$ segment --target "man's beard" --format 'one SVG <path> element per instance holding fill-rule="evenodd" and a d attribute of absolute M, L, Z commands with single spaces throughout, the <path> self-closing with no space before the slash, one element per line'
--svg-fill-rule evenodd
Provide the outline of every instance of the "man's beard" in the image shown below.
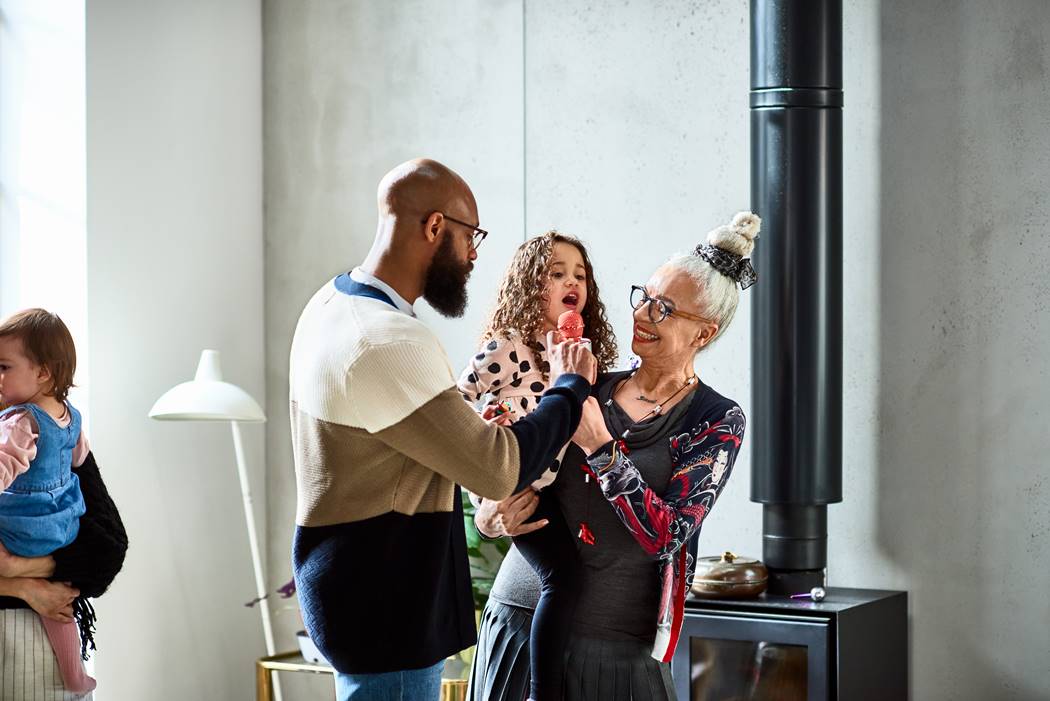
<path fill-rule="evenodd" d="M 461 317 L 465 311 L 467 300 L 467 289 L 466 285 L 472 266 L 469 262 L 461 263 L 457 260 L 453 249 L 451 237 L 446 234 L 434 257 L 426 275 L 423 297 L 437 312 L 446 317 Z"/>

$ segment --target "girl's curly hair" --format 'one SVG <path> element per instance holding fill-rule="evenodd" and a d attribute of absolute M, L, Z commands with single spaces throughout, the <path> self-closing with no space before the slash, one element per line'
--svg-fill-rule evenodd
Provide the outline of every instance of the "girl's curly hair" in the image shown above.
<path fill-rule="evenodd" d="M 614 366 L 619 355 L 614 333 L 607 319 L 605 307 L 601 300 L 590 260 L 584 244 L 577 238 L 552 230 L 524 242 L 518 248 L 503 278 L 494 308 L 490 315 L 481 339 L 483 343 L 494 338 L 509 338 L 511 333 L 517 333 L 525 345 L 532 349 L 536 359 L 540 357 L 540 347 L 536 339 L 542 331 L 545 321 L 544 301 L 540 293 L 547 285 L 554 246 L 560 242 L 575 246 L 582 255 L 586 272 L 587 301 L 581 314 L 585 324 L 585 334 L 591 341 L 599 372 L 609 372 Z M 546 366 L 542 366 L 544 378 L 548 377 Z"/>

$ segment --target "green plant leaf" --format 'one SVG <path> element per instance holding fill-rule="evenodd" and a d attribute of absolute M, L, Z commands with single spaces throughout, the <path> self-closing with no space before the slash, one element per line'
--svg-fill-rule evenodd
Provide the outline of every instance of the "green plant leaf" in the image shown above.
<path fill-rule="evenodd" d="M 468 559 L 471 573 L 472 591 L 475 607 L 479 611 L 483 610 L 488 598 L 500 565 L 511 544 L 510 539 L 504 538 L 492 541 L 481 538 L 474 525 L 474 516 L 476 511 L 465 490 L 461 490 Z"/>

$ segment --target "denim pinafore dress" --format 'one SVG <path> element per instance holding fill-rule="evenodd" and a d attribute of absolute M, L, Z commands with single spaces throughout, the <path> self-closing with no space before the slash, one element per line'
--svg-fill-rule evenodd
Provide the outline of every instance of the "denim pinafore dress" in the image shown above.
<path fill-rule="evenodd" d="M 81 417 L 78 411 L 67 403 L 71 417 L 70 423 L 64 429 L 45 411 L 33 404 L 24 404 L 11 407 L 0 414 L 0 419 L 15 411 L 28 411 L 33 415 L 38 428 L 37 453 L 28 470 L 16 478 L 9 487 L 0 494 L 0 541 L 13 554 L 25 557 L 35 557 L 47 555 L 71 543 L 78 536 L 79 520 L 86 510 L 78 478 L 71 470 L 72 455 L 81 431 Z"/>

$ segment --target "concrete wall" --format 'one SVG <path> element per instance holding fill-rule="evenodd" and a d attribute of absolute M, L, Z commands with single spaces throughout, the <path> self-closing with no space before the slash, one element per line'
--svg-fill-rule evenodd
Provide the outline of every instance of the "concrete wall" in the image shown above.
<path fill-rule="evenodd" d="M 851 582 L 865 578 L 865 569 L 913 592 L 913 673 L 916 698 L 1050 698 L 1050 480 L 1046 401 L 1050 386 L 1046 348 L 1050 338 L 1050 281 L 1046 263 L 1050 250 L 1048 175 L 1050 171 L 1050 4 L 1034 0 L 988 5 L 979 2 L 921 4 L 884 0 L 879 17 L 882 121 L 879 142 L 878 329 L 869 337 L 879 348 L 872 451 L 873 479 L 838 510 L 840 520 L 851 504 L 873 504 L 871 526 L 849 546 L 854 558 L 843 557 Z"/>
<path fill-rule="evenodd" d="M 92 440 L 98 461 L 130 534 L 130 547 L 124 571 L 97 605 L 99 700 L 254 699 L 254 659 L 265 653 L 258 611 L 242 606 L 255 592 L 230 430 L 225 424 L 155 423 L 146 418 L 152 403 L 169 388 L 192 377 L 202 347 L 221 350 L 226 377 L 261 400 L 264 394 L 261 82 L 261 10 L 254 0 L 133 2 L 94 0 L 87 5 L 88 312 L 91 330 Z M 245 446 L 259 501 L 258 521 L 265 521 L 263 427 L 244 426 Z"/>
<path fill-rule="evenodd" d="M 912 598 L 912 684 L 914 699 L 1035 699 L 1050 696 L 1050 598 L 1050 508 L 1045 455 L 1050 452 L 1043 401 L 1050 383 L 1040 351 L 1049 339 L 1046 278 L 1050 113 L 1046 71 L 1050 8 L 1035 0 L 1004 5 L 850 1 L 845 3 L 845 309 L 844 368 L 845 502 L 830 508 L 830 579 L 834 585 L 908 589 Z M 602 7 L 542 1 L 460 3 L 453 18 L 446 3 L 311 2 L 265 4 L 266 227 L 268 442 L 272 579 L 286 577 L 295 500 L 284 411 L 287 351 L 296 315 L 317 285 L 362 259 L 374 231 L 373 188 L 384 171 L 402 159 L 425 153 L 448 162 L 476 187 L 483 225 L 494 232 L 482 250 L 465 320 L 432 320 L 457 364 L 466 358 L 511 249 L 524 238 L 555 225 L 588 241 L 616 330 L 629 343 L 625 288 L 748 203 L 747 2 L 628 2 Z M 749 502 L 750 454 L 747 449 L 701 540 L 702 551 L 760 554 L 761 508 Z M 749 408 L 749 305 L 745 302 L 732 330 L 699 361 L 702 377 Z M 291 621 L 281 633 L 290 643 Z"/>

